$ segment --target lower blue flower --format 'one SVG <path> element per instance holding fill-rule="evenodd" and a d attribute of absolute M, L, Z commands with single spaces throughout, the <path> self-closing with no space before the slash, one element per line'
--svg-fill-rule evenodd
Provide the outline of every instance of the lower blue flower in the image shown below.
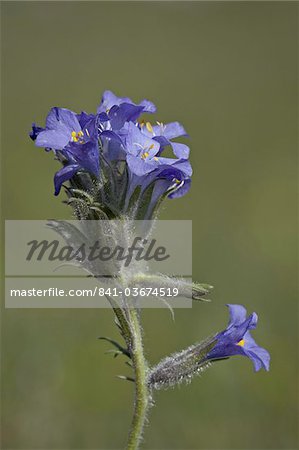
<path fill-rule="evenodd" d="M 235 355 L 241 355 L 246 356 L 251 359 L 254 365 L 255 371 L 257 371 L 263 368 L 268 371 L 270 363 L 270 355 L 267 350 L 259 346 L 252 337 L 249 330 L 255 329 L 257 324 L 258 318 L 257 314 L 253 313 L 246 319 L 246 309 L 240 305 L 233 305 L 229 304 L 228 306 L 230 314 L 230 321 L 226 329 L 215 336 L 216 341 L 215 345 L 206 357 L 209 360 L 221 359 Z"/>

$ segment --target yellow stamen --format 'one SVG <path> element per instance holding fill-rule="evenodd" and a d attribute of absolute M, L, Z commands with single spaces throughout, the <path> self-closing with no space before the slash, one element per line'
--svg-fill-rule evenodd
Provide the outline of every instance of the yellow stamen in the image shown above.
<path fill-rule="evenodd" d="M 72 131 L 71 135 L 73 143 L 74 142 L 78 142 L 80 139 L 84 134 L 82 131 L 76 132 L 77 131 Z"/>
<path fill-rule="evenodd" d="M 180 184 L 182 182 L 180 180 L 176 179 L 174 180 L 176 184 Z"/>
<path fill-rule="evenodd" d="M 151 123 L 150 122 L 146 122 L 146 126 L 147 130 L 151 133 L 153 133 L 153 129 Z"/>
<path fill-rule="evenodd" d="M 160 160 L 157 158 L 159 157 L 157 157 L 152 158 L 156 161 Z"/>
<path fill-rule="evenodd" d="M 153 149 L 154 148 L 154 144 L 151 144 L 149 148 L 149 150 Z"/>
<path fill-rule="evenodd" d="M 143 120 L 140 122 L 140 126 L 141 128 L 144 127 L 145 123 L 145 121 Z"/>
<path fill-rule="evenodd" d="M 149 155 L 149 153 L 148 152 L 144 152 L 141 157 L 144 159 L 146 159 Z"/>
<path fill-rule="evenodd" d="M 245 343 L 245 341 L 246 340 L 242 339 L 236 344 L 239 346 L 243 347 Z"/>

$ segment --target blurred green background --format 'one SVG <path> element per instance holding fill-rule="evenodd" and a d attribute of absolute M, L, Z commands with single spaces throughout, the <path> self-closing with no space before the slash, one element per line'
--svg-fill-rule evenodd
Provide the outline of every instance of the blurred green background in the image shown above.
<path fill-rule="evenodd" d="M 109 89 L 138 101 L 146 96 L 158 105 L 157 121 L 182 121 L 190 135 L 191 157 L 194 170 L 192 191 L 185 198 L 166 202 L 161 219 L 193 219 L 193 278 L 215 285 L 212 304 L 195 304 L 192 310 L 177 310 L 174 323 L 166 310 L 144 310 L 145 343 L 149 360 L 154 363 L 164 356 L 222 329 L 227 321 L 226 302 L 242 303 L 259 314 L 259 326 L 253 336 L 272 353 L 271 373 L 254 373 L 250 362 L 244 358 L 235 358 L 218 364 L 188 386 L 157 393 L 144 438 L 144 449 L 297 449 L 297 387 L 297 369 L 298 339 L 296 248 L 297 241 L 296 210 L 297 160 L 296 156 L 297 56 L 297 2 L 2 2 L 2 122 L 3 216 L 7 219 L 70 218 L 70 212 L 53 193 L 53 177 L 57 164 L 51 155 L 35 147 L 27 136 L 32 120 L 42 125 L 50 106 L 62 106 L 75 110 L 95 111 L 104 89 Z M 103 354 L 110 346 L 95 339 L 99 335 L 117 337 L 110 310 L 2 310 L 2 449 L 120 449 L 125 442 L 132 411 L 133 386 L 114 377 L 128 372 L 123 360 Z"/>

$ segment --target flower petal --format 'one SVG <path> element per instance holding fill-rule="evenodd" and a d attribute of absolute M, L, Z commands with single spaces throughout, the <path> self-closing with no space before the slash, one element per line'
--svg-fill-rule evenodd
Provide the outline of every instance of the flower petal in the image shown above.
<path fill-rule="evenodd" d="M 70 135 L 67 134 L 63 131 L 52 130 L 54 129 L 50 130 L 46 130 L 39 133 L 36 138 L 35 142 L 36 146 L 41 147 L 46 147 L 51 148 L 57 150 L 61 150 L 68 144 L 70 139 Z"/>
<path fill-rule="evenodd" d="M 251 335 L 249 331 L 247 332 L 246 332 L 243 339 L 244 339 L 244 344 L 243 348 L 244 354 L 250 358 L 253 362 L 259 361 L 260 363 L 260 368 L 264 367 L 265 370 L 269 371 L 270 359 L 270 355 L 268 351 L 257 344 Z M 259 365 L 257 362 L 257 366 Z M 255 369 L 258 370 L 260 369 Z"/>
<path fill-rule="evenodd" d="M 150 153 L 151 157 L 156 155 L 158 153 L 160 146 L 158 142 L 146 136 L 131 122 L 128 127 L 128 133 L 125 140 L 125 146 L 128 153 L 137 156 L 143 153 Z"/>
<path fill-rule="evenodd" d="M 93 114 L 89 114 L 83 111 L 81 113 L 77 115 L 77 118 L 79 122 L 80 126 L 81 129 L 83 130 L 87 125 L 90 121 L 95 120 L 95 117 L 97 117 Z"/>
<path fill-rule="evenodd" d="M 134 174 L 138 176 L 142 176 L 147 174 L 151 172 L 155 169 L 157 165 L 156 162 L 149 160 L 144 160 L 137 156 L 132 155 L 127 153 L 127 157 L 126 157 L 129 168 Z"/>
<path fill-rule="evenodd" d="M 155 135 L 159 136 L 159 135 L 163 136 L 169 140 L 172 139 L 182 136 L 187 136 L 187 134 L 183 126 L 178 122 L 170 122 L 172 123 L 158 125 L 153 127 L 154 133 Z"/>
<path fill-rule="evenodd" d="M 241 305 L 231 304 L 230 304 L 225 305 L 229 307 L 230 320 L 228 326 L 235 325 L 239 325 L 245 321 L 247 312 L 245 307 Z"/>
<path fill-rule="evenodd" d="M 113 106 L 117 105 L 117 106 L 125 102 L 132 103 L 131 99 L 127 97 L 117 97 L 112 91 L 108 90 L 105 90 L 103 94 L 101 102 L 97 110 L 98 113 L 105 112 L 109 111 Z"/>
<path fill-rule="evenodd" d="M 89 171 L 95 175 L 98 175 L 99 171 L 99 151 L 97 143 L 93 141 L 89 141 L 83 144 L 71 142 L 65 149 L 66 156 L 70 156 L 72 161 L 76 161 L 76 163 L 80 165 L 80 167 L 85 169 Z"/>
<path fill-rule="evenodd" d="M 143 112 L 148 113 L 155 113 L 156 111 L 156 107 L 151 101 L 144 99 L 138 105 L 143 107 Z"/>
<path fill-rule="evenodd" d="M 79 169 L 80 168 L 78 164 L 71 164 L 73 165 L 69 165 L 65 166 L 56 173 L 54 177 L 55 193 L 56 197 L 59 194 L 61 187 L 63 183 L 71 178 Z"/>
<path fill-rule="evenodd" d="M 115 105 L 111 109 L 108 114 L 113 131 L 114 130 L 118 130 L 122 128 L 126 122 L 133 121 L 137 119 L 143 110 L 143 107 L 142 107 L 127 103 L 123 103 L 119 106 Z"/>
<path fill-rule="evenodd" d="M 254 365 L 255 371 L 257 371 L 263 368 L 267 371 L 269 371 L 270 365 L 270 355 L 268 351 L 263 348 L 256 346 L 256 348 L 253 348 L 249 350 L 243 348 L 243 354 L 248 357 L 250 358 Z"/>
<path fill-rule="evenodd" d="M 75 113 L 73 111 L 63 108 L 54 107 L 50 111 L 47 117 L 46 122 L 46 128 L 56 130 L 61 130 L 62 127 L 65 131 L 69 131 L 70 133 L 73 131 L 77 132 L 81 131 L 80 125 Z"/>
<path fill-rule="evenodd" d="M 187 159 L 189 158 L 190 150 L 188 146 L 184 144 L 171 142 L 171 145 L 173 149 L 173 151 L 176 157 L 180 159 Z"/>

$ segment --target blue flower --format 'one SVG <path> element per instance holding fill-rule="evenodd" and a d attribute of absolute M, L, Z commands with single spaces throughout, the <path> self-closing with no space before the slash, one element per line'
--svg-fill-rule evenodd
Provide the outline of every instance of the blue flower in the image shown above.
<path fill-rule="evenodd" d="M 149 174 L 150 175 L 142 180 L 141 189 L 142 193 L 153 183 L 153 188 L 150 202 L 147 209 L 146 219 L 151 219 L 153 211 L 161 198 L 166 195 L 170 198 L 178 198 L 184 196 L 189 190 L 191 186 L 191 178 L 190 178 L 192 171 L 189 161 L 178 160 L 177 162 L 172 165 L 164 165 Z"/>
<path fill-rule="evenodd" d="M 103 121 L 108 119 L 110 122 L 113 130 L 119 130 L 124 126 L 125 122 L 134 121 L 143 113 L 152 113 L 156 111 L 155 105 L 151 102 L 147 100 L 143 100 L 137 106 L 129 97 L 118 97 L 110 91 L 108 90 L 104 92 L 101 103 L 97 111 Z"/>
<path fill-rule="evenodd" d="M 254 364 L 255 372 L 263 368 L 268 371 L 270 362 L 270 356 L 267 350 L 258 346 L 250 334 L 250 330 L 255 329 L 257 324 L 258 317 L 256 313 L 251 314 L 247 319 L 246 316 L 246 309 L 240 305 L 226 305 L 229 307 L 230 319 L 227 329 L 215 336 L 216 341 L 215 345 L 206 357 L 209 360 L 220 359 L 235 355 L 241 355 L 249 357 Z"/>
<path fill-rule="evenodd" d="M 168 124 L 164 124 L 160 122 L 157 122 L 157 125 L 152 126 L 150 122 L 141 122 L 140 127 L 143 133 L 148 136 L 160 143 L 160 152 L 162 152 L 166 146 L 170 145 L 171 146 L 176 157 L 180 159 L 188 159 L 190 151 L 188 146 L 184 144 L 170 141 L 181 136 L 187 136 L 186 132 L 182 125 L 178 122 L 172 122 Z"/>
<path fill-rule="evenodd" d="M 124 129 L 123 145 L 125 150 L 129 176 L 129 184 L 126 199 L 126 204 L 128 206 L 131 196 L 139 185 L 141 197 L 150 187 L 152 189 L 150 200 L 145 217 L 147 220 L 151 217 L 154 209 L 158 202 L 165 194 L 172 198 L 180 197 L 186 194 L 190 188 L 192 171 L 191 165 L 188 159 L 168 158 L 161 156 L 161 145 L 156 139 L 145 133 L 134 123 L 130 123 Z"/>
<path fill-rule="evenodd" d="M 141 176 L 147 174 L 155 170 L 160 163 L 158 158 L 156 156 L 159 151 L 160 147 L 158 142 L 144 135 L 134 123 L 130 123 L 128 127 L 128 131 L 125 140 L 125 149 L 127 154 L 126 158 L 129 168 L 134 175 Z"/>
<path fill-rule="evenodd" d="M 84 133 L 83 132 L 76 114 L 68 109 L 54 107 L 50 111 L 46 119 L 46 125 L 45 129 L 37 129 L 34 124 L 32 134 L 35 139 L 35 143 L 38 147 L 51 148 L 49 149 L 61 150 L 65 148 L 69 142 L 78 142 L 83 140 Z"/>
<path fill-rule="evenodd" d="M 106 90 L 103 94 L 100 106 L 98 108 L 98 113 L 106 112 L 110 110 L 113 106 L 119 106 L 124 103 L 139 107 L 142 107 L 144 113 L 145 112 L 152 113 L 156 112 L 156 108 L 154 104 L 148 100 L 142 100 L 137 106 L 130 98 L 126 97 L 117 97 L 112 91 Z"/>
<path fill-rule="evenodd" d="M 46 128 L 36 127 L 34 123 L 30 137 L 34 140 L 36 145 L 48 149 L 52 149 L 64 157 L 66 163 L 64 167 L 56 173 L 54 178 L 55 190 L 55 196 L 59 193 L 63 183 L 71 178 L 81 169 L 86 170 L 96 175 L 99 173 L 99 158 L 98 139 L 96 127 L 96 117 L 83 112 L 78 115 L 68 109 L 53 107 L 46 118 Z"/>
<path fill-rule="evenodd" d="M 124 140 L 125 141 L 124 146 L 127 153 L 127 162 L 130 169 L 135 175 L 142 176 L 156 170 L 156 175 L 162 173 L 163 170 L 169 166 L 176 166 L 179 164 L 185 163 L 185 167 L 190 177 L 192 173 L 191 166 L 188 160 L 183 158 L 171 158 L 161 157 L 161 146 L 158 141 L 149 137 L 143 133 L 141 131 L 135 124 L 130 123 L 127 130 L 127 133 Z M 179 177 L 180 181 L 181 177 Z"/>
<path fill-rule="evenodd" d="M 96 133 L 96 116 L 92 114 L 88 114 L 84 112 L 77 114 L 70 110 L 63 108 L 54 107 L 50 111 L 46 119 L 46 128 L 38 127 L 33 123 L 30 136 L 35 142 L 37 146 L 55 150 L 62 150 L 70 143 L 76 143 L 81 144 L 94 138 L 97 138 Z"/>

